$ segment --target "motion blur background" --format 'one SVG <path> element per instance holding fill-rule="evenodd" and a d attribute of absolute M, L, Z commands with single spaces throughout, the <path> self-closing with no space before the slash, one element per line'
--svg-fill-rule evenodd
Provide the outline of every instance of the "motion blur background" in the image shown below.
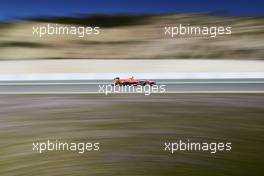
<path fill-rule="evenodd" d="M 125 175 L 149 175 L 153 176 L 174 175 L 199 175 L 203 176 L 222 175 L 263 175 L 264 120 L 263 115 L 264 94 L 170 94 L 146 96 L 136 95 L 117 95 L 113 96 L 95 95 L 7 95 L 0 95 L 0 176 L 44 176 Z M 181 68 L 203 72 L 212 71 L 243 71 L 247 70 L 259 72 L 263 71 L 264 47 L 263 39 L 264 33 L 264 2 L 260 0 L 223 0 L 219 1 L 205 0 L 198 1 L 194 0 L 99 0 L 95 1 L 87 0 L 0 0 L 0 78 L 6 74 L 15 74 L 16 79 L 21 74 L 47 73 L 88 72 L 101 72 L 109 69 L 136 72 L 148 72 L 155 59 L 155 71 L 178 72 Z M 181 24 L 207 26 L 232 26 L 232 34 L 211 39 L 192 36 L 188 39 L 171 39 L 164 36 L 163 26 Z M 175 141 L 180 139 L 185 140 L 216 142 L 232 141 L 232 151 L 213 154 L 199 152 L 184 152 L 173 155 L 163 152 L 163 143 L 168 140 Z M 32 151 L 32 142 L 49 140 L 49 139 L 78 142 L 95 141 L 101 143 L 100 152 L 81 155 L 69 152 L 51 152 L 40 154 Z M 97 36 L 78 37 L 58 35 L 39 37 L 32 35 L 32 26 L 42 26 L 48 24 L 87 26 L 100 26 L 101 34 Z M 122 68 L 110 59 L 134 61 L 132 66 L 127 61 L 123 63 Z M 191 62 L 184 62 L 176 67 L 172 63 L 180 59 L 185 59 Z M 144 63 L 138 59 L 149 59 L 140 70 L 138 65 Z M 208 64 L 213 59 L 221 62 Z"/>
<path fill-rule="evenodd" d="M 0 6 L 0 60 L 43 59 L 110 59 L 162 59 L 166 58 L 171 59 L 191 58 L 230 59 L 263 59 L 264 55 L 263 32 L 263 27 L 264 23 L 263 16 L 263 1 L 259 0 L 249 1 L 244 0 L 240 1 L 210 1 L 206 0 L 198 1 L 193 0 L 183 1 L 172 1 L 168 0 L 155 2 L 147 0 L 139 1 L 109 1 L 105 0 L 93 1 L 65 1 L 63 0 L 51 1 L 12 0 L 8 1 L 3 0 Z M 188 24 L 202 26 L 232 26 L 232 35 L 228 35 L 220 36 L 215 39 L 196 37 L 189 39 L 170 39 L 164 36 L 163 28 L 167 25 L 174 25 L 177 24 Z M 63 36 L 59 35 L 47 36 L 41 38 L 32 35 L 32 27 L 37 26 L 46 25 L 47 23 L 64 25 L 95 26 L 101 26 L 101 34 L 98 36 L 88 36 L 84 38 L 80 38 L 75 36 Z"/>

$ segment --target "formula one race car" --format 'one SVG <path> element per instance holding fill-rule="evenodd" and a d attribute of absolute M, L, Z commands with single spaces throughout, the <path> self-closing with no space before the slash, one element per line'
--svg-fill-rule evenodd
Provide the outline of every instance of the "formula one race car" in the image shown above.
<path fill-rule="evenodd" d="M 114 78 L 113 83 L 114 81 L 114 85 L 118 85 L 122 86 L 129 85 L 133 85 L 135 86 L 140 85 L 142 86 L 149 85 L 151 86 L 156 84 L 156 82 L 147 80 L 139 80 L 135 79 L 132 77 L 131 77 L 127 79 L 120 79 L 119 77 L 115 77 L 117 78 Z"/>

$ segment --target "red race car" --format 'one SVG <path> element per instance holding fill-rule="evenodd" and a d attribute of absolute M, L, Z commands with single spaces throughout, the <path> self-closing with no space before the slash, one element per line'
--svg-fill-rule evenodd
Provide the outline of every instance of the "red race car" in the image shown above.
<path fill-rule="evenodd" d="M 134 86 L 140 85 L 142 86 L 149 85 L 151 86 L 156 84 L 156 82 L 147 80 L 139 80 L 135 79 L 132 77 L 131 77 L 127 79 L 120 79 L 119 77 L 115 77 L 117 78 L 114 78 L 113 83 L 114 81 L 114 85 L 118 85 L 122 86 L 129 85 L 136 85 Z"/>

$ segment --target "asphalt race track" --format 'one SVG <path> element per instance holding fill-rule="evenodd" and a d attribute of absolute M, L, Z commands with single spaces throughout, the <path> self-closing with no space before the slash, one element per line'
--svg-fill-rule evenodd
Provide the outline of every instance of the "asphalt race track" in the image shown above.
<path fill-rule="evenodd" d="M 232 79 L 234 80 L 158 80 L 157 83 L 159 85 L 166 85 L 166 93 L 264 93 L 264 79 L 236 79 L 238 80 Z M 3 94 L 51 94 L 86 93 L 99 93 L 99 85 L 110 85 L 111 81 L 103 80 L 105 81 L 94 81 L 88 80 L 86 81 L 45 81 L 9 82 L 0 82 L 0 93 Z"/>

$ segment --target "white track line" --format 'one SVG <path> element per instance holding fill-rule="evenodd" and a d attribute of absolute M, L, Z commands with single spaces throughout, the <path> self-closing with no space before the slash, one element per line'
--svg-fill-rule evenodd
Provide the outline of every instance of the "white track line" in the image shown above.
<path fill-rule="evenodd" d="M 150 96 L 154 94 L 156 95 L 158 94 L 162 95 L 171 94 L 263 94 L 264 92 L 264 91 L 172 91 L 174 92 L 158 93 L 152 93 L 149 95 L 144 95 L 144 93 L 108 93 L 107 95 L 103 93 L 93 92 L 0 92 L 0 95 L 35 95 L 40 94 L 38 95 L 56 94 L 62 94 L 60 95 L 67 94 L 94 94 L 107 96 L 114 95 L 121 95 L 121 94 L 125 95 L 132 94 L 136 94 L 140 95 L 141 94 L 145 96 Z"/>

